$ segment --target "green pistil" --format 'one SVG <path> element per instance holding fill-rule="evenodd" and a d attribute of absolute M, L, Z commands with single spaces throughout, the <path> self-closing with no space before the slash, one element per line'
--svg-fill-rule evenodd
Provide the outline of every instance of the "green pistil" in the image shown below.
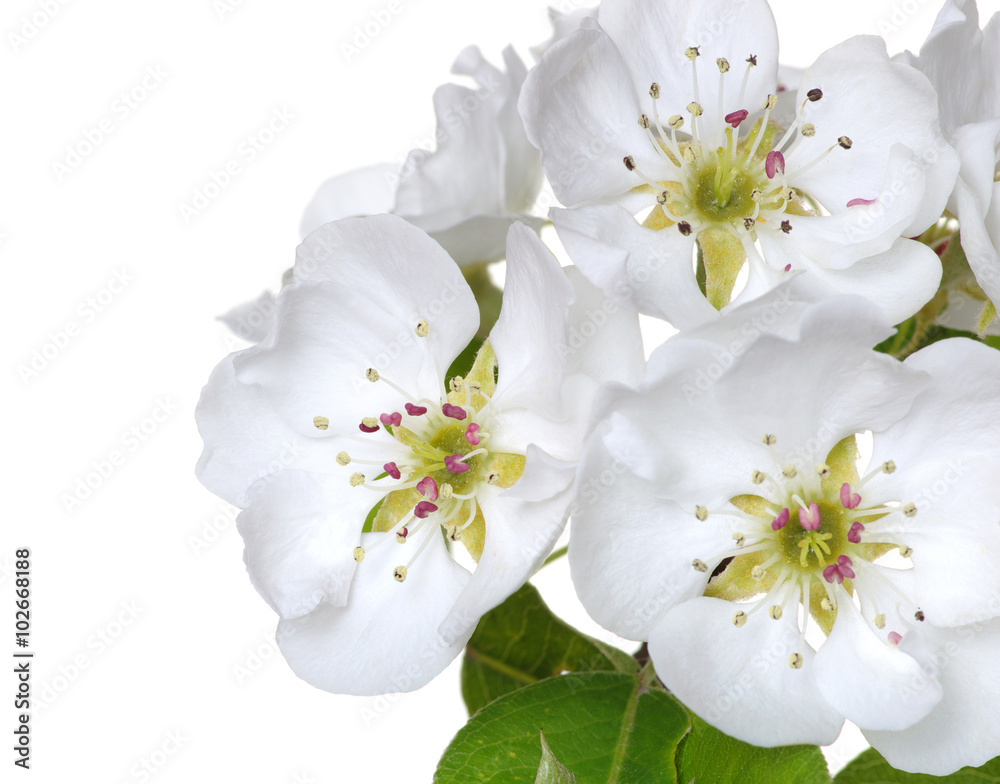
<path fill-rule="evenodd" d="M 802 567 L 806 567 L 809 553 L 811 551 L 818 561 L 820 567 L 826 567 L 826 562 L 823 554 L 830 555 L 832 551 L 826 542 L 834 536 L 829 533 L 808 532 L 797 544 L 801 548 L 799 562 Z"/>

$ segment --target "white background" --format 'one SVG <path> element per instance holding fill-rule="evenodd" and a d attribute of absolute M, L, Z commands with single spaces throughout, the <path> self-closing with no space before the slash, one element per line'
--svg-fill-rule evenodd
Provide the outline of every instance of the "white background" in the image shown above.
<path fill-rule="evenodd" d="M 292 261 L 301 211 L 320 182 L 332 174 L 380 161 L 398 161 L 433 135 L 432 90 L 448 79 L 451 60 L 466 44 L 477 43 L 494 62 L 509 41 L 528 59 L 527 46 L 549 37 L 544 0 L 401 0 L 348 2 L 237 0 L 114 1 L 6 0 L 0 15 L 0 262 L 2 266 L 4 503 L 6 514 L 0 541 L 0 657 L 13 653 L 13 549 L 32 548 L 33 767 L 3 780 L 133 782 L 238 781 L 242 783 L 429 781 L 439 755 L 464 720 L 456 664 L 421 692 L 375 699 L 335 696 L 314 689 L 292 676 L 272 643 L 275 618 L 247 581 L 233 511 L 201 487 L 192 473 L 201 445 L 192 417 L 201 387 L 218 359 L 237 346 L 214 317 L 276 285 Z M 804 67 L 823 49 L 854 33 L 886 33 L 890 51 L 919 47 L 936 13 L 936 2 L 866 0 L 823 3 L 775 2 L 784 62 Z M 544 570 L 538 582 L 554 608 L 573 622 L 586 624 L 562 563 Z M 194 218 L 186 222 L 179 211 L 230 160 L 240 160 L 241 172 Z M 295 117 L 251 162 L 239 153 L 241 143 L 264 128 L 276 110 Z M 104 120 L 113 129 L 61 179 L 52 167 Z M 159 70 L 155 88 L 126 113 L 119 99 Z M 829 756 L 838 768 L 860 747 L 854 735 Z M 3 697 L 0 724 L 9 742 L 17 710 Z M 364 43 L 357 32 L 379 12 L 390 20 Z M 73 496 L 88 474 L 97 486 L 84 501 Z M 16 41 L 31 18 L 46 23 L 28 40 Z M 10 770 L 14 754 L 6 742 L 0 764 Z M 5 664 L 4 695 L 13 695 L 14 680 Z"/>

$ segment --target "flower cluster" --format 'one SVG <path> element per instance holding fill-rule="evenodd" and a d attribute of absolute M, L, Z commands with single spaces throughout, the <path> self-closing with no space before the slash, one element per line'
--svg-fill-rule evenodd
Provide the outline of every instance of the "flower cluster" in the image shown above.
<path fill-rule="evenodd" d="M 765 0 L 604 0 L 598 8 L 552 15 L 554 31 L 530 69 L 508 48 L 501 71 L 470 47 L 454 65 L 477 86 L 444 85 L 433 96 L 440 129 L 435 152 L 415 151 L 402 168 L 381 165 L 334 177 L 321 187 L 303 219 L 305 238 L 256 343 L 223 359 L 203 392 L 196 417 L 205 443 L 197 474 L 211 490 L 242 509 L 238 520 L 250 580 L 279 616 L 278 646 L 297 675 L 329 692 L 371 694 L 419 689 L 461 653 L 481 617 L 519 589 L 537 571 L 569 525 L 569 564 L 577 595 L 596 622 L 625 638 L 646 643 L 658 680 L 698 716 L 735 738 L 760 746 L 833 743 L 846 719 L 896 768 L 941 775 L 1000 756 L 1000 353 L 983 341 L 1000 301 L 1000 16 L 981 30 L 974 0 L 947 0 L 921 53 L 889 56 L 882 39 L 860 35 L 823 52 L 789 84 L 780 68 L 776 24 Z M 502 309 L 491 318 L 483 307 L 483 264 L 507 260 Z M 958 293 L 979 303 L 972 333 L 941 328 Z M 666 321 L 679 332 L 657 347 L 643 345 L 638 315 Z M 537 233 L 550 221 L 567 256 L 562 267 Z M 537 215 L 543 177 L 559 205 Z"/>

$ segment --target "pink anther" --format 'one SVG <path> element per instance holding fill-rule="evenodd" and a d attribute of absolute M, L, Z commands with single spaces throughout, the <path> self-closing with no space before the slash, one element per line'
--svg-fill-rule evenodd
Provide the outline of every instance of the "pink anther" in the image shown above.
<path fill-rule="evenodd" d="M 463 456 L 461 453 L 444 457 L 445 466 L 450 473 L 463 473 L 469 470 L 470 466 L 462 461 Z"/>
<path fill-rule="evenodd" d="M 862 205 L 869 205 L 875 203 L 877 199 L 870 199 L 856 198 L 849 201 L 846 206 L 850 207 Z"/>
<path fill-rule="evenodd" d="M 388 426 L 400 426 L 402 417 L 399 412 L 394 412 L 390 414 L 386 413 L 381 414 L 379 418 L 383 425 Z"/>
<path fill-rule="evenodd" d="M 810 502 L 808 509 L 800 507 L 799 512 L 799 520 L 801 527 L 805 530 L 811 531 L 818 530 L 822 525 L 821 515 L 816 502 Z"/>
<path fill-rule="evenodd" d="M 426 476 L 416 484 L 416 488 L 419 493 L 427 498 L 431 501 L 436 501 L 439 496 L 439 490 L 437 484 L 433 478 L 429 476 Z"/>
<path fill-rule="evenodd" d="M 789 520 L 790 512 L 788 508 L 783 508 L 776 518 L 774 518 L 771 525 L 772 529 L 776 531 L 785 527 Z"/>
<path fill-rule="evenodd" d="M 895 647 L 899 645 L 902 640 L 902 636 L 898 633 L 894 631 L 888 633 L 888 640 L 889 644 Z"/>
<path fill-rule="evenodd" d="M 427 413 L 428 408 L 409 403 L 406 403 L 405 406 L 406 412 L 411 416 L 419 416 Z"/>
<path fill-rule="evenodd" d="M 849 509 L 853 509 L 857 508 L 862 500 L 860 494 L 856 493 L 852 493 L 850 484 L 845 482 L 842 485 L 840 489 L 840 499 L 844 508 Z"/>
<path fill-rule="evenodd" d="M 395 462 L 389 462 L 385 464 L 384 463 L 383 468 L 390 477 L 397 480 L 401 478 L 401 473 Z"/>
<path fill-rule="evenodd" d="M 463 408 L 448 403 L 442 404 L 442 411 L 443 415 L 460 421 L 466 419 L 467 413 Z"/>
<path fill-rule="evenodd" d="M 861 543 L 861 533 L 865 530 L 865 526 L 859 522 L 853 522 L 847 536 L 848 540 L 852 543 L 857 544 Z"/>
<path fill-rule="evenodd" d="M 422 519 L 427 517 L 430 514 L 438 510 L 437 506 L 429 501 L 420 501 L 415 507 L 413 512 L 415 516 Z"/>
<path fill-rule="evenodd" d="M 765 171 L 768 178 L 772 179 L 777 175 L 783 175 L 785 171 L 785 162 L 782 153 L 773 149 L 772 151 L 767 154 L 765 161 Z"/>
<path fill-rule="evenodd" d="M 465 432 L 464 436 L 467 442 L 472 445 L 480 445 L 481 439 L 478 433 L 481 426 L 473 422 L 469 424 Z"/>
<path fill-rule="evenodd" d="M 748 117 L 749 113 L 746 109 L 741 109 L 725 116 L 724 120 L 734 128 L 736 128 Z"/>

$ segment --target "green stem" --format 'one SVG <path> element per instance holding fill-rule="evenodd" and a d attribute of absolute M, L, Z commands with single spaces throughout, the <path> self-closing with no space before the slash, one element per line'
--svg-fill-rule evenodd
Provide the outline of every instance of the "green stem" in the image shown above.
<path fill-rule="evenodd" d="M 568 545 L 560 548 L 555 551 L 547 557 L 540 568 L 542 568 L 552 562 L 559 559 L 567 553 L 568 549 Z"/>

